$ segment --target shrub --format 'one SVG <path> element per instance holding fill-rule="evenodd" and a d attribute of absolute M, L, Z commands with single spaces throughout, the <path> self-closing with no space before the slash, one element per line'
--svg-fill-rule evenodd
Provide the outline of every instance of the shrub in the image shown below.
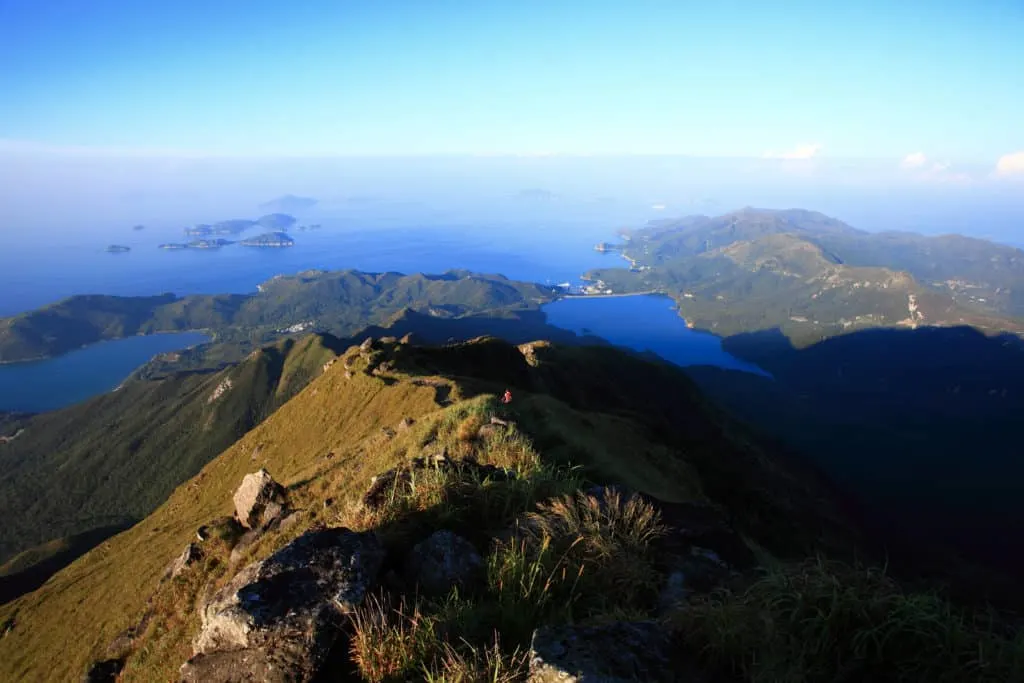
<path fill-rule="evenodd" d="M 590 612 L 613 609 L 642 610 L 656 599 L 660 576 L 654 566 L 650 550 L 650 542 L 665 533 L 658 511 L 649 503 L 634 495 L 625 499 L 616 489 L 607 488 L 599 497 L 591 495 L 568 495 L 538 506 L 537 512 L 529 514 L 523 529 L 525 535 L 536 548 L 549 541 L 558 552 L 565 552 L 569 566 L 579 568 Z"/>

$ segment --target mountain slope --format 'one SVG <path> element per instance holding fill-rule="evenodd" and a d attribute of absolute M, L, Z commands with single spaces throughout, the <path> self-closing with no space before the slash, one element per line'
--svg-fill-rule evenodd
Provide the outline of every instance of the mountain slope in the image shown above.
<path fill-rule="evenodd" d="M 287 340 L 255 352 L 239 365 L 217 372 L 179 373 L 152 380 L 128 381 L 118 390 L 71 407 L 21 421 L 19 437 L 0 446 L 0 512 L 7 521 L 0 532 L 0 562 L 34 545 L 104 527 L 116 530 L 145 516 L 164 500 L 175 487 L 294 395 L 343 348 L 336 338 L 312 334 L 299 341 Z"/>
<path fill-rule="evenodd" d="M 814 475 L 779 460 L 741 427 L 706 403 L 682 371 L 607 349 L 577 349 L 538 344 L 517 347 L 484 338 L 468 344 L 431 348 L 388 342 L 349 351 L 298 394 L 180 487 L 149 517 L 66 567 L 35 593 L 20 598 L 0 611 L 12 628 L 0 642 L 0 676 L 6 680 L 74 679 L 122 631 L 138 621 L 165 567 L 201 526 L 230 511 L 231 494 L 246 473 L 264 467 L 289 487 L 289 496 L 304 513 L 288 537 L 317 522 L 335 523 L 378 473 L 442 443 L 455 452 L 476 448 L 458 436 L 464 423 L 508 386 L 513 390 L 514 431 L 531 442 L 546 463 L 582 465 L 582 473 L 595 481 L 617 481 L 669 500 L 728 502 L 735 526 L 780 556 L 801 555 L 816 547 L 849 548 L 856 536 Z M 195 615 L 148 626 L 149 645 L 132 655 L 126 669 L 129 679 L 169 679 L 189 653 Z M 525 443 L 510 435 L 491 442 L 483 456 L 494 457 L 497 451 Z M 397 430 L 403 420 L 414 421 L 412 429 Z M 254 551 L 263 555 L 274 548 L 263 544 Z M 275 535 L 267 543 L 284 542 Z"/>
<path fill-rule="evenodd" d="M 776 328 L 802 347 L 832 336 L 871 327 L 899 327 L 971 325 L 986 330 L 1024 332 L 1024 322 L 1014 319 L 1016 291 L 1024 292 L 1024 255 L 1010 248 L 966 238 L 931 238 L 902 236 L 896 245 L 891 234 L 867 234 L 814 212 L 747 209 L 714 218 L 700 216 L 661 222 L 644 229 L 624 232 L 627 241 L 623 253 L 633 266 L 629 269 L 598 269 L 587 276 L 616 291 L 661 291 L 673 297 L 690 325 L 726 336 Z M 992 271 L 989 280 L 978 282 L 979 272 Z M 956 245 L 966 245 L 957 253 Z"/>

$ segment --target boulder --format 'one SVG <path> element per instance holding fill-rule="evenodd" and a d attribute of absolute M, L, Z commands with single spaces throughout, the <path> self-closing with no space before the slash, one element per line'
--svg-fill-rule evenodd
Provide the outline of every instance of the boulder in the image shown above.
<path fill-rule="evenodd" d="M 233 496 L 236 517 L 242 525 L 250 529 L 259 527 L 267 521 L 265 513 L 269 506 L 271 512 L 281 513 L 284 500 L 284 489 L 270 475 L 265 469 L 260 470 L 245 476 L 242 483 Z M 270 507 L 272 503 L 278 504 L 276 508 Z"/>
<path fill-rule="evenodd" d="M 659 609 L 663 614 L 671 612 L 687 601 L 693 594 L 710 593 L 736 573 L 713 551 L 694 546 L 688 555 L 674 557 L 665 582 L 659 594 Z"/>
<path fill-rule="evenodd" d="M 268 558 L 245 567 L 225 586 L 212 595 L 201 607 L 201 630 L 193 645 L 194 656 L 182 669 L 182 679 L 218 682 L 241 680 L 309 681 L 316 675 L 338 634 L 343 615 L 359 605 L 375 581 L 385 552 L 374 534 L 354 532 L 340 527 L 306 532 Z"/>
<path fill-rule="evenodd" d="M 449 531 L 438 531 L 414 547 L 407 558 L 406 565 L 407 580 L 412 584 L 418 585 L 424 594 L 438 596 L 446 594 L 453 588 L 459 588 L 461 592 L 470 591 L 479 585 L 483 578 L 483 561 L 473 545 L 467 540 Z"/>
<path fill-rule="evenodd" d="M 274 665 L 264 650 L 247 649 L 243 650 L 213 653 L 194 657 L 182 666 L 180 672 L 181 683 L 208 683 L 214 681 L 221 683 L 252 683 L 257 681 L 267 683 L 283 683 L 303 679 L 290 677 L 291 672 Z"/>
<path fill-rule="evenodd" d="M 532 683 L 623 683 L 637 681 L 657 682 L 694 680 L 677 676 L 668 654 L 669 642 L 663 626 L 653 621 L 638 622 L 616 622 L 595 626 L 570 625 L 542 627 L 534 632 L 531 645 L 528 681 Z"/>

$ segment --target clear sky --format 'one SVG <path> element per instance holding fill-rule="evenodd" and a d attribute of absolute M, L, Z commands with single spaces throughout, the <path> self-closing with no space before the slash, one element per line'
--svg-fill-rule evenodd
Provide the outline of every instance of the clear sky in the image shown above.
<path fill-rule="evenodd" d="M 959 165 L 1024 172 L 1024 136 L 1024 2 L 1016 0 L 806 2 L 649 0 L 507 1 L 387 0 L 277 1 L 0 0 L 0 150 L 89 147 L 113 153 L 188 152 L 235 155 L 537 154 L 667 153 L 714 157 L 791 157 L 895 159 L 922 173 L 942 174 Z"/>

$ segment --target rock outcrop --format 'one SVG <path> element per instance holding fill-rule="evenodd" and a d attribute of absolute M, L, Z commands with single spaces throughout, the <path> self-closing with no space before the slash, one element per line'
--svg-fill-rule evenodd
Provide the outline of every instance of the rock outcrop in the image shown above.
<path fill-rule="evenodd" d="M 282 515 L 286 501 L 283 487 L 274 480 L 266 470 L 260 469 L 259 471 L 246 475 L 233 497 L 236 518 L 246 528 L 255 529 Z"/>
<path fill-rule="evenodd" d="M 685 680 L 676 676 L 668 655 L 668 641 L 662 625 L 652 621 L 639 622 L 616 622 L 599 626 L 582 626 L 570 625 L 540 628 L 534 632 L 531 647 L 528 680 L 532 683 L 624 683 L 636 681 L 655 682 Z"/>
<path fill-rule="evenodd" d="M 199 546 L 194 543 L 189 543 L 182 552 L 170 565 L 165 572 L 163 579 L 172 579 L 182 574 L 186 569 L 202 559 L 203 553 Z"/>
<path fill-rule="evenodd" d="M 194 657 L 182 667 L 182 680 L 214 683 L 241 680 L 309 681 L 314 677 L 338 635 L 342 617 L 359 604 L 375 581 L 385 552 L 374 534 L 353 532 L 343 527 L 308 531 L 266 559 L 247 566 L 203 604 L 201 610 L 202 628 L 194 643 Z"/>
<path fill-rule="evenodd" d="M 438 531 L 414 547 L 409 554 L 406 564 L 407 579 L 411 585 L 418 585 L 423 594 L 437 596 L 446 594 L 453 588 L 459 588 L 460 592 L 472 591 L 483 578 L 483 561 L 473 545 L 468 540 L 449 531 Z"/>

